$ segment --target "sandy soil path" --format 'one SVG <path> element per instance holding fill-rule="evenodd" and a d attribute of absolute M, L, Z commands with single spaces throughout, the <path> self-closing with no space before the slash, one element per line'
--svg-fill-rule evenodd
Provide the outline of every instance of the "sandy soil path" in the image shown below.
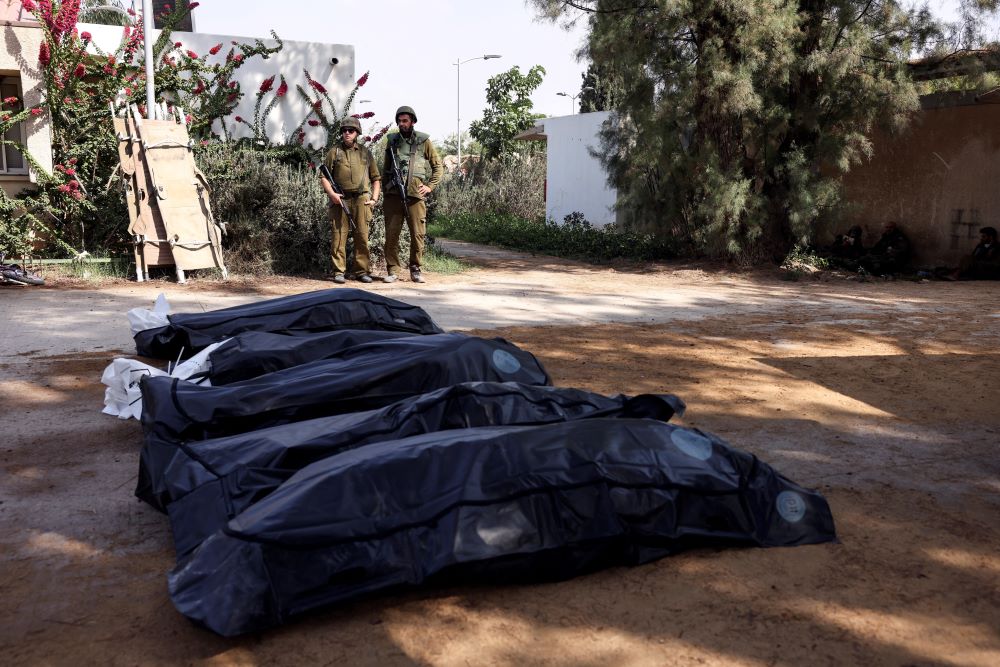
<path fill-rule="evenodd" d="M 60 281 L 45 289 L 0 290 L 0 317 L 8 326 L 0 352 L 0 597 L 0 651 L 4 664 L 313 664 L 526 665 L 797 664 L 1000 665 L 1000 283 L 785 283 L 768 278 L 659 267 L 603 268 L 455 245 L 450 250 L 471 256 L 480 268 L 458 276 L 431 276 L 428 285 L 375 285 L 374 289 L 425 307 L 443 326 L 505 337 L 538 355 L 557 383 L 611 393 L 674 392 L 690 405 L 684 423 L 712 431 L 763 458 L 789 477 L 828 496 L 842 542 L 794 549 L 697 550 L 638 568 L 612 570 L 547 585 L 432 589 L 382 597 L 321 613 L 264 635 L 226 641 L 190 625 L 171 606 L 164 581 L 174 557 L 166 518 L 133 498 L 140 427 L 101 415 L 100 372 L 113 355 L 132 352 L 124 311 L 148 303 L 165 287 L 177 310 L 209 309 L 273 295 L 329 287 L 321 282 L 90 286 Z"/>

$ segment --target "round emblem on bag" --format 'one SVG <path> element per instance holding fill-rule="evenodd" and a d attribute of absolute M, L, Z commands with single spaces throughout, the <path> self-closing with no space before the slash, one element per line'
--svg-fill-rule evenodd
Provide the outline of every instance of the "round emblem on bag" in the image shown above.
<path fill-rule="evenodd" d="M 796 523 L 802 520 L 806 511 L 806 504 L 801 495 L 795 492 L 786 490 L 778 494 L 776 501 L 776 507 L 778 512 L 781 517 L 790 523 Z"/>
<path fill-rule="evenodd" d="M 500 372 L 510 374 L 517 372 L 521 367 L 520 363 L 513 355 L 506 351 L 497 349 L 493 352 L 492 359 L 494 365 Z"/>
<path fill-rule="evenodd" d="M 704 436 L 695 432 L 681 429 L 674 429 L 671 434 L 671 441 L 677 448 L 685 454 L 698 460 L 705 461 L 711 458 L 713 450 L 711 440 Z"/>

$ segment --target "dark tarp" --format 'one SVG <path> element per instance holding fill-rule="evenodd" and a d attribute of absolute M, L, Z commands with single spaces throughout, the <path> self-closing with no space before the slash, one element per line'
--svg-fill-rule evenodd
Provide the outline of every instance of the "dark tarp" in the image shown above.
<path fill-rule="evenodd" d="M 466 381 L 516 382 L 528 385 L 551 385 L 548 374 L 533 355 L 502 339 L 486 339 L 457 334 L 420 335 L 353 346 L 336 359 L 316 361 L 220 387 L 198 385 L 165 376 L 143 378 L 140 384 L 143 402 L 141 419 L 147 443 L 158 442 L 176 443 L 220 437 L 312 418 L 380 408 L 403 399 Z M 145 499 L 149 494 L 149 480 L 140 477 L 136 493 Z"/>
<path fill-rule="evenodd" d="M 168 315 L 169 325 L 141 331 L 134 336 L 138 355 L 171 360 L 190 357 L 209 345 L 245 331 L 266 331 L 275 333 L 296 334 L 343 329 L 372 329 L 407 332 L 414 334 L 433 334 L 443 332 L 424 310 L 397 300 L 359 289 L 339 288 L 294 295 L 203 313 L 187 313 Z"/>
<path fill-rule="evenodd" d="M 652 418 L 667 421 L 676 413 L 683 413 L 684 404 L 673 395 L 645 395 L 634 398 L 620 395 L 612 397 L 574 389 L 520 385 L 513 383 L 463 383 L 408 399 L 381 409 L 304 421 L 222 438 L 177 445 L 162 443 L 147 444 L 140 476 L 150 480 L 151 496 L 147 499 L 166 506 L 173 527 L 176 550 L 180 558 L 246 508 L 270 494 L 297 471 L 317 461 L 360 446 L 432 432 L 480 426 L 542 424 L 586 418 Z"/>
<path fill-rule="evenodd" d="M 293 335 L 254 331 L 237 334 L 209 354 L 210 368 L 209 375 L 212 385 L 222 385 L 244 380 L 312 361 L 333 358 L 344 353 L 348 348 L 362 344 L 394 339 L 414 335 L 406 332 L 356 329 L 346 329 L 335 331 Z"/>
<path fill-rule="evenodd" d="M 267 629 L 311 609 L 391 588 L 427 581 L 561 579 L 605 566 L 643 563 L 686 548 L 701 546 L 790 546 L 835 540 L 833 519 L 824 497 L 795 485 L 750 454 L 735 450 L 714 436 L 653 420 L 592 419 L 539 426 L 505 426 L 437 432 L 355 448 L 305 466 L 267 497 L 249 507 L 203 543 L 168 575 L 169 591 L 176 607 L 192 620 L 226 636 Z"/>

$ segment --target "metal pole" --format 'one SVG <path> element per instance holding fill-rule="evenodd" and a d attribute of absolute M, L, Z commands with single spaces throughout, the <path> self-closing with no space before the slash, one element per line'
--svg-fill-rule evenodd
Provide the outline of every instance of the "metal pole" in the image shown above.
<path fill-rule="evenodd" d="M 153 12 L 151 0 L 142 0 L 143 24 L 143 32 L 145 67 L 146 81 L 146 111 L 147 119 L 151 119 L 155 118 L 154 104 L 155 94 L 153 63 Z"/>
<path fill-rule="evenodd" d="M 457 152 L 457 169 L 460 176 L 461 174 L 461 138 L 460 105 L 460 59 L 456 58 L 456 115 L 457 121 L 456 130 Z"/>

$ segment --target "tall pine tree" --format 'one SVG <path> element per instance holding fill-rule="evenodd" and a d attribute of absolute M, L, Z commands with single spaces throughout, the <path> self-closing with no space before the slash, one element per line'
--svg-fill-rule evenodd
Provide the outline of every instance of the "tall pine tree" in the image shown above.
<path fill-rule="evenodd" d="M 748 263 L 780 258 L 796 243 L 810 238 L 818 220 L 838 204 L 839 176 L 872 155 L 872 134 L 879 127 L 902 129 L 919 106 L 916 90 L 906 63 L 940 34 L 927 9 L 908 9 L 894 0 L 532 0 L 542 14 L 556 20 L 583 11 L 591 27 L 586 52 L 596 67 L 608 67 L 627 86 L 616 103 L 617 121 L 602 132 L 602 157 L 627 218 L 689 241 L 699 251 Z"/>

